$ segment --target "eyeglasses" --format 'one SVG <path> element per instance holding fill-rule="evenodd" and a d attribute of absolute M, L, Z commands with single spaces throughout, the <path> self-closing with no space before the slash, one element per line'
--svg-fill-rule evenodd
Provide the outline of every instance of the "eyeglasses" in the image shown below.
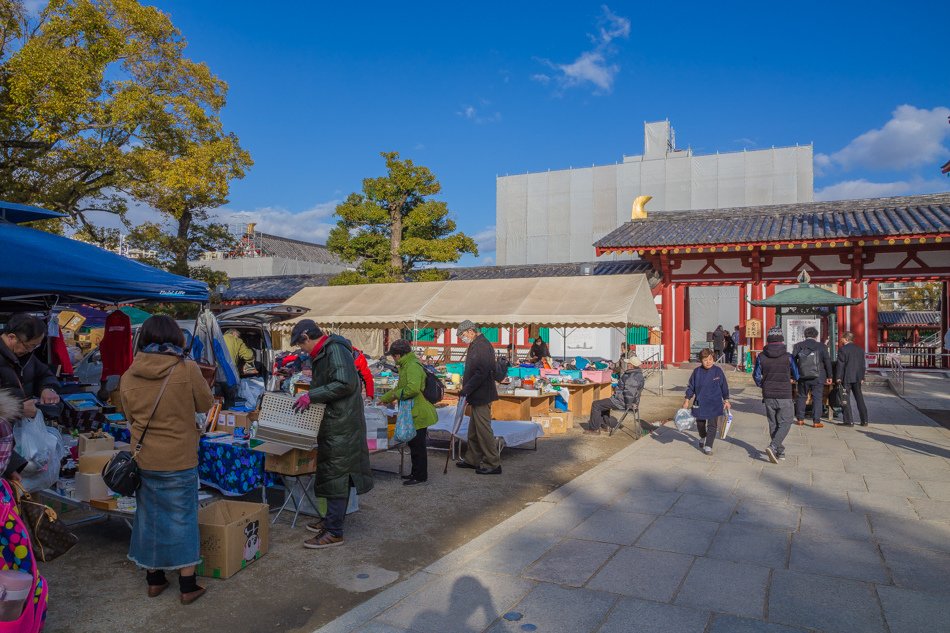
<path fill-rule="evenodd" d="M 42 338 L 35 343 L 31 344 L 27 341 L 25 341 L 21 338 L 17 337 L 17 340 L 24 349 L 25 353 L 31 352 L 38 348 L 42 342 Z"/>

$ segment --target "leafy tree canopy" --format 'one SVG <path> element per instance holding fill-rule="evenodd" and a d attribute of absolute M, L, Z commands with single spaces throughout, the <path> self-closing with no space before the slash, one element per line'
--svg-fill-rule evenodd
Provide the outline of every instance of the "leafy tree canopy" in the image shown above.
<path fill-rule="evenodd" d="M 900 308 L 907 310 L 914 310 L 931 311 L 940 309 L 940 304 L 941 284 L 937 283 L 927 283 L 916 286 L 906 289 L 906 290 L 900 302 Z"/>
<path fill-rule="evenodd" d="M 463 253 L 477 255 L 478 249 L 473 239 L 456 230 L 456 222 L 450 218 L 446 202 L 431 198 L 440 192 L 441 186 L 429 168 L 415 165 L 410 159 L 400 160 L 397 152 L 384 152 L 380 155 L 386 160 L 387 174 L 381 177 L 363 179 L 363 193 L 353 193 L 335 209 L 340 219 L 328 237 L 327 248 L 347 261 L 357 263 L 357 270 L 341 273 L 330 282 L 335 285 L 440 280 L 447 276 L 445 272 L 426 267 L 435 263 L 457 262 Z"/>

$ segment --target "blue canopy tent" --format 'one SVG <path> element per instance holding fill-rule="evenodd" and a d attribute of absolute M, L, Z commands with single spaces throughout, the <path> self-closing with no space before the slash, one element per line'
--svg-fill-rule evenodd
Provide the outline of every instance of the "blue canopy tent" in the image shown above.
<path fill-rule="evenodd" d="M 209 295 L 206 283 L 169 273 L 86 243 L 6 222 L 0 221 L 0 242 L 3 246 L 5 263 L 0 269 L 0 299 L 7 301 L 21 301 L 43 297 L 56 297 L 56 302 L 131 303 L 146 301 L 207 303 Z"/>
<path fill-rule="evenodd" d="M 65 217 L 61 213 L 40 208 L 33 206 L 3 201 L 0 201 L 0 219 L 14 224 L 18 224 L 35 221 Z"/>

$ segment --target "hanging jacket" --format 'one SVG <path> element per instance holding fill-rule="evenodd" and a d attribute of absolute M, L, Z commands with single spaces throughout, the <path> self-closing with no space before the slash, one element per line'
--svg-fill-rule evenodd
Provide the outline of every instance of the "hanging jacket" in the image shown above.
<path fill-rule="evenodd" d="M 438 421 L 438 416 L 434 405 L 427 400 L 423 394 L 426 378 L 425 370 L 415 354 L 411 352 L 402 356 L 398 362 L 399 378 L 396 386 L 380 398 L 380 402 L 387 403 L 396 401 L 413 400 L 412 414 L 414 426 L 417 430 L 431 426 Z"/>
<path fill-rule="evenodd" d="M 374 484 L 369 458 L 363 400 L 360 387 L 360 381 L 355 368 L 352 348 L 349 341 L 337 335 L 329 335 L 314 349 L 311 361 L 312 377 L 309 394 L 311 402 L 325 404 L 326 408 L 318 435 L 318 459 L 314 490 L 316 496 L 327 498 L 348 498 L 351 485 L 355 486 L 359 495 L 371 490 Z"/>
<path fill-rule="evenodd" d="M 798 380 L 799 373 L 793 358 L 788 352 L 784 342 L 766 344 L 765 349 L 757 356 L 753 372 L 754 383 L 761 388 L 763 393 L 763 399 L 792 399 L 792 392 L 791 379 Z"/>
<path fill-rule="evenodd" d="M 104 328 L 104 334 L 99 346 L 102 363 L 102 373 L 101 380 L 105 381 L 109 376 L 122 376 L 132 364 L 133 357 L 132 346 L 132 328 L 129 316 L 120 310 L 115 310 L 107 316 Z"/>
<path fill-rule="evenodd" d="M 363 352 L 357 348 L 353 347 L 354 359 L 354 364 L 364 386 L 368 398 L 373 399 L 375 391 L 374 378 L 372 373 L 369 368 L 368 362 Z"/>

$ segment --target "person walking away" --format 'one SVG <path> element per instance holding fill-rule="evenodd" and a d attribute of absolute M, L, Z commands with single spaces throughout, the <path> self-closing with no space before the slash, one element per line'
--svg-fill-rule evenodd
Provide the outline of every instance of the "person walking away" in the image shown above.
<path fill-rule="evenodd" d="M 409 448 L 411 461 L 411 470 L 409 475 L 402 476 L 404 486 L 418 485 L 427 481 L 427 428 L 438 421 L 436 409 L 423 395 L 426 379 L 426 371 L 416 355 L 412 351 L 410 342 L 401 338 L 392 343 L 386 355 L 392 356 L 398 368 L 399 378 L 396 386 L 380 398 L 380 403 L 400 402 L 411 402 L 412 416 L 416 434 L 407 444 Z"/>
<path fill-rule="evenodd" d="M 864 350 L 854 343 L 854 333 L 845 331 L 841 336 L 840 342 L 841 346 L 838 351 L 835 379 L 838 386 L 842 391 L 842 407 L 843 425 L 853 427 L 854 421 L 851 405 L 852 397 L 857 405 L 861 426 L 868 426 L 868 414 L 862 391 L 862 385 L 865 379 L 866 369 Z"/>
<path fill-rule="evenodd" d="M 207 591 L 196 583 L 196 565 L 201 562 L 198 517 L 198 444 L 202 430 L 196 423 L 196 414 L 209 412 L 214 402 L 212 393 L 197 364 L 183 356 L 184 335 L 175 320 L 166 315 L 150 316 L 142 325 L 138 341 L 138 351 L 130 367 L 120 380 L 119 392 L 124 413 L 131 423 L 131 444 L 136 447 L 142 483 L 136 493 L 136 508 L 129 549 L 128 558 L 146 571 L 148 597 L 158 597 L 169 585 L 165 572 L 177 570 L 179 574 L 180 603 L 191 604 Z"/>
<path fill-rule="evenodd" d="M 495 354 L 492 345 L 480 332 L 477 325 L 470 320 L 465 320 L 457 327 L 457 333 L 461 340 L 469 346 L 465 364 L 460 395 L 464 396 L 471 407 L 471 413 L 468 430 L 466 451 L 464 457 L 455 463 L 457 467 L 475 469 L 477 474 L 493 475 L 502 473 L 499 450 L 491 426 L 491 414 L 492 402 L 498 400 L 495 371 Z"/>
<path fill-rule="evenodd" d="M 725 342 L 726 334 L 722 325 L 719 325 L 713 333 L 713 348 L 715 355 L 715 362 L 718 362 L 723 353 Z"/>
<path fill-rule="evenodd" d="M 823 411 L 824 391 L 825 385 L 832 385 L 832 368 L 830 356 L 825 345 L 818 341 L 818 330 L 813 327 L 809 327 L 804 330 L 805 340 L 798 343 L 793 347 L 792 355 L 799 372 L 799 377 L 797 385 L 796 412 L 796 422 L 799 426 L 804 425 L 804 421 L 808 395 L 811 394 L 813 406 L 813 428 L 822 428 L 821 415 Z"/>
<path fill-rule="evenodd" d="M 325 409 L 317 439 L 320 454 L 314 481 L 314 495 L 328 499 L 326 517 L 305 527 L 316 535 L 305 541 L 303 546 L 309 549 L 320 549 L 344 544 L 343 528 L 351 487 L 355 487 L 358 495 L 369 493 L 374 484 L 370 465 L 360 379 L 356 372 L 352 347 L 349 341 L 337 335 L 326 335 L 311 319 L 303 319 L 293 327 L 290 344 L 300 347 L 311 359 L 312 378 L 309 391 L 298 398 L 293 408 L 298 411 L 304 411 L 312 404 L 325 404 Z"/>
<path fill-rule="evenodd" d="M 716 364 L 713 350 L 706 348 L 700 352 L 701 365 L 693 370 L 688 382 L 683 408 L 690 409 L 690 399 L 693 399 L 692 413 L 696 420 L 702 451 L 707 455 L 713 454 L 713 445 L 718 433 L 719 418 L 730 408 L 728 383 L 724 371 Z"/>
<path fill-rule="evenodd" d="M 788 352 L 784 341 L 784 337 L 780 328 L 776 327 L 769 330 L 767 334 L 767 344 L 761 353 L 757 356 L 753 372 L 754 383 L 762 389 L 764 404 L 769 425 L 770 443 L 765 451 L 771 463 L 778 463 L 785 455 L 784 440 L 790 430 L 794 413 L 794 406 L 792 394 L 792 385 L 798 378 L 799 374 L 793 358 Z"/>
<path fill-rule="evenodd" d="M 725 362 L 728 364 L 734 364 L 734 357 L 736 348 L 732 338 L 730 335 L 725 335 L 724 340 L 724 348 Z"/>
<path fill-rule="evenodd" d="M 584 433 L 593 434 L 598 434 L 604 429 L 615 426 L 616 421 L 609 415 L 612 409 L 625 410 L 638 404 L 645 383 L 645 379 L 641 367 L 641 360 L 635 355 L 631 355 L 619 362 L 622 366 L 618 382 L 610 398 L 597 400 L 592 402 L 588 426 Z"/>
<path fill-rule="evenodd" d="M 43 342 L 47 332 L 46 322 L 27 313 L 16 313 L 11 316 L 0 333 L 0 388 L 11 390 L 22 404 L 22 415 L 30 419 L 36 416 L 39 406 L 60 404 L 60 397 L 57 391 L 60 387 L 60 383 L 46 364 L 39 360 L 34 352 L 38 349 Z M 20 481 L 20 473 L 28 462 L 14 450 L 6 467 L 2 472 L 4 477 L 11 480 Z"/>

